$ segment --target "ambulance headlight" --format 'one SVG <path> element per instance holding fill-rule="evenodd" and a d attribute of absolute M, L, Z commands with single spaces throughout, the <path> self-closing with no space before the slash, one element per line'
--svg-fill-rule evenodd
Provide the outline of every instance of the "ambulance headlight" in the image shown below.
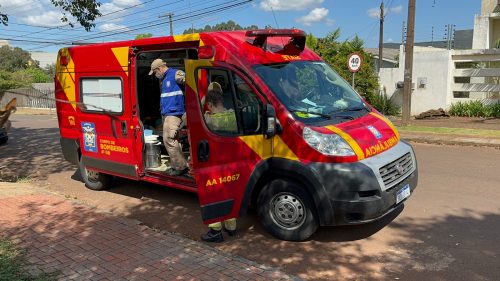
<path fill-rule="evenodd" d="M 334 156 L 351 156 L 355 155 L 353 150 L 345 140 L 336 134 L 323 134 L 315 131 L 308 127 L 303 128 L 303 136 L 305 141 L 313 148 L 321 153 L 325 155 Z"/>

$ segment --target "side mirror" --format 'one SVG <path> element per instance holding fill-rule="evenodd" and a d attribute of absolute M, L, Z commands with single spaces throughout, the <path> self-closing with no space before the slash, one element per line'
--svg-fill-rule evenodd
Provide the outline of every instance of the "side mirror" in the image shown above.
<path fill-rule="evenodd" d="M 269 104 L 266 104 L 265 108 L 264 125 L 264 137 L 267 139 L 274 137 L 276 133 L 280 131 L 279 127 L 279 123 L 277 123 L 276 115 L 275 110 L 273 106 Z"/>

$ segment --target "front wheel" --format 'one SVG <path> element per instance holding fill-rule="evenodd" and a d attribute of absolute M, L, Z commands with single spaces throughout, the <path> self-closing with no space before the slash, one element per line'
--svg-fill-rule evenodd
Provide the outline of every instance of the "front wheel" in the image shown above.
<path fill-rule="evenodd" d="M 79 167 L 80 173 L 85 183 L 86 187 L 92 190 L 98 191 L 103 190 L 109 187 L 112 181 L 112 176 L 110 175 L 105 174 L 92 170 L 87 169 L 84 163 L 83 162 L 81 156 L 79 162 Z"/>
<path fill-rule="evenodd" d="M 278 179 L 271 182 L 262 190 L 258 197 L 257 204 L 259 217 L 262 224 L 266 230 L 279 239 L 293 241 L 302 241 L 308 239 L 317 229 L 319 225 L 315 211 L 313 202 L 309 194 L 305 189 L 298 185 L 289 181 Z"/>

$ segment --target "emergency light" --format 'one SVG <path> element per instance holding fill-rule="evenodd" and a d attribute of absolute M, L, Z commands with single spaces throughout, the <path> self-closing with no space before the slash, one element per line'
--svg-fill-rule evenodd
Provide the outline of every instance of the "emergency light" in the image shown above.
<path fill-rule="evenodd" d="M 60 61 L 60 65 L 65 66 L 69 65 L 68 64 L 68 60 L 67 56 L 60 56 L 59 63 Z"/>
<path fill-rule="evenodd" d="M 250 30 L 245 33 L 245 37 L 256 37 L 251 44 L 262 48 L 265 44 L 268 37 L 291 37 L 290 43 L 294 44 L 300 51 L 304 51 L 306 39 L 306 34 L 304 31 L 297 29 L 262 29 L 258 30 Z"/>
<path fill-rule="evenodd" d="M 214 57 L 215 53 L 215 47 L 211 45 L 205 45 L 207 46 L 202 46 L 198 48 L 198 58 L 201 59 L 210 59 Z"/>

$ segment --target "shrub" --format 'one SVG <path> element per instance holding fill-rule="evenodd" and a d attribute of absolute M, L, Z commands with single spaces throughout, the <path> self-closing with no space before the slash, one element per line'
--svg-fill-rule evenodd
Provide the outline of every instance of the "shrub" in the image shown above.
<path fill-rule="evenodd" d="M 26 251 L 19 248 L 10 241 L 4 238 L 0 238 L 0 280 L 17 280 L 21 281 L 25 280 L 42 281 L 56 280 L 60 272 L 48 273 L 41 273 L 37 275 L 29 273 L 25 267 L 29 265 L 26 260 Z"/>
<path fill-rule="evenodd" d="M 367 101 L 380 112 L 385 115 L 399 115 L 400 111 L 400 108 L 396 105 L 388 98 L 386 92 L 385 94 L 385 90 L 383 93 L 368 95 L 364 96 Z"/>
<path fill-rule="evenodd" d="M 482 101 L 478 100 L 463 102 L 458 102 L 451 105 L 449 112 L 449 114 L 454 116 L 473 117 L 496 118 L 500 118 L 500 101 L 492 104 L 486 104 Z"/>

